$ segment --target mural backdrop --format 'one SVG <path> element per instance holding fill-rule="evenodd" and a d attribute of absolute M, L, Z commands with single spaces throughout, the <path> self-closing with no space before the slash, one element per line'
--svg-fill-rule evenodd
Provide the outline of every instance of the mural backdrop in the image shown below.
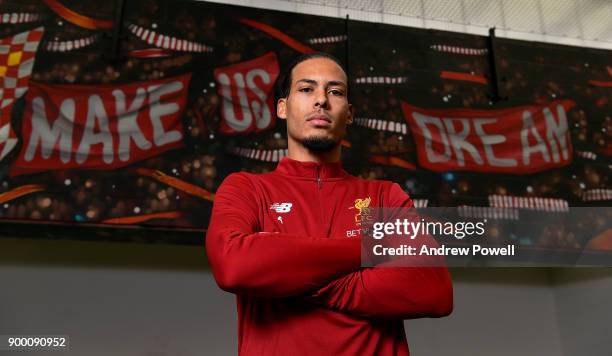
<path fill-rule="evenodd" d="M 401 184 L 419 206 L 479 206 L 478 214 L 504 219 L 503 209 L 517 208 L 560 213 L 572 206 L 607 206 L 612 199 L 611 169 L 612 141 L 612 52 L 497 38 L 492 58 L 486 37 L 410 28 L 191 1 L 127 0 L 121 24 L 113 2 L 64 0 L 7 0 L 0 2 L 0 217 L 5 221 L 25 221 L 161 227 L 201 230 L 207 226 L 215 191 L 225 176 L 234 171 L 268 172 L 286 152 L 285 123 L 274 116 L 274 85 L 283 68 L 298 54 L 324 50 L 346 62 L 357 119 L 343 143 L 344 164 L 351 173 L 368 179 L 391 179 Z M 514 239 L 523 245 L 580 249 L 590 242 L 553 227 L 536 236 L 516 236 L 500 230 L 490 232 L 501 239 Z M 609 228 L 610 216 L 601 215 L 584 222 L 596 236 Z M 501 99 L 493 97 L 491 58 L 495 61 Z M 113 32 L 119 29 L 119 42 L 113 42 Z"/>

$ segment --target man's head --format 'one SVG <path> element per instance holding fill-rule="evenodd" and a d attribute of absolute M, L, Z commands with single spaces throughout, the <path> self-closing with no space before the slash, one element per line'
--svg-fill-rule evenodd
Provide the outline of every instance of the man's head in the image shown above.
<path fill-rule="evenodd" d="M 330 55 L 318 52 L 298 57 L 289 67 L 287 73 L 282 80 L 277 105 L 277 117 L 287 120 L 288 137 L 290 144 L 298 144 L 313 152 L 328 152 L 339 146 L 341 140 L 346 132 L 346 126 L 353 121 L 353 109 L 348 100 L 348 80 L 345 72 L 337 59 Z"/>

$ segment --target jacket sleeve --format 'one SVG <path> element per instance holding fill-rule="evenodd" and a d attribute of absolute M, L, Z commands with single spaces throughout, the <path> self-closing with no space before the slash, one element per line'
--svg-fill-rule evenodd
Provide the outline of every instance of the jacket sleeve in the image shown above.
<path fill-rule="evenodd" d="M 236 173 L 227 177 L 217 191 L 214 202 L 213 210 L 206 237 L 206 251 L 215 279 L 221 289 L 237 294 L 276 297 L 298 295 L 313 290 L 338 277 L 359 269 L 361 248 L 359 239 L 336 239 L 299 236 L 281 233 L 268 233 L 260 231 L 258 198 L 253 184 L 243 173 Z"/>
<path fill-rule="evenodd" d="M 362 317 L 377 318 L 409 319 L 423 317 L 442 317 L 451 313 L 453 305 L 453 293 L 450 275 L 446 267 L 434 266 L 406 267 L 400 263 L 398 267 L 394 267 L 394 260 L 372 268 L 362 268 L 332 281 L 305 298 L 318 305 L 342 312 Z M 397 184 L 393 184 L 389 191 L 390 206 L 414 209 L 412 201 Z M 428 244 L 435 243 L 432 237 Z"/>

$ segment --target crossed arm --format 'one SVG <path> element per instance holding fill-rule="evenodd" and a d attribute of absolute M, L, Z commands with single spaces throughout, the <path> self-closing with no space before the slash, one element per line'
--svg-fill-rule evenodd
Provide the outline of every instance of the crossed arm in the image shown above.
<path fill-rule="evenodd" d="M 336 278 L 359 269 L 360 265 L 360 242 L 355 239 L 331 239 L 323 237 L 310 237 L 279 233 L 261 233 L 255 208 L 256 197 L 253 193 L 254 188 L 249 180 L 241 174 L 233 174 L 228 177 L 217 191 L 212 215 L 206 238 L 206 249 L 215 279 L 222 289 L 237 294 L 273 297 L 295 296 L 311 291 Z"/>
<path fill-rule="evenodd" d="M 451 279 L 446 267 L 438 267 L 443 260 L 434 257 L 434 261 L 422 261 L 425 266 L 413 267 L 406 267 L 410 263 L 400 260 L 390 261 L 379 264 L 374 268 L 361 268 L 336 279 L 319 288 L 306 297 L 312 302 L 335 310 L 363 317 L 382 318 L 395 318 L 406 319 L 424 317 L 439 317 L 451 314 L 453 302 L 453 295 Z M 416 214 L 413 206 L 413 202 L 397 184 L 393 184 L 387 192 L 384 202 L 385 207 L 401 208 L 395 211 L 402 215 L 407 213 Z M 431 237 L 424 237 L 419 243 L 437 244 Z M 394 216 L 390 221 L 404 216 Z"/>
<path fill-rule="evenodd" d="M 279 297 L 304 295 L 305 300 L 321 306 L 357 316 L 384 318 L 410 318 L 448 315 L 452 309 L 452 289 L 450 277 L 445 267 L 419 267 L 361 268 L 361 244 L 359 239 L 332 239 L 325 237 L 309 237 L 278 233 L 272 234 L 259 232 L 257 212 L 249 202 L 254 202 L 253 187 L 249 180 L 241 174 L 233 174 L 228 177 L 217 192 L 210 225 L 206 237 L 206 249 L 215 279 L 221 288 L 232 293 L 258 296 Z M 410 199 L 394 184 L 390 195 L 399 196 L 401 201 L 390 203 L 401 204 L 411 204 Z"/>

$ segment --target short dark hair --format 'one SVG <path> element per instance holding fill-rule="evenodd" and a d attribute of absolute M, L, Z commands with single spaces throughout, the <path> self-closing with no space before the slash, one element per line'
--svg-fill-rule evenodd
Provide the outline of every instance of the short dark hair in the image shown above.
<path fill-rule="evenodd" d="M 342 69 L 345 73 L 348 81 L 348 73 L 339 59 L 332 55 L 324 52 L 313 52 L 300 55 L 293 60 L 279 79 L 277 87 L 277 93 L 275 103 L 281 98 L 287 98 L 290 92 L 292 81 L 292 72 L 295 67 L 302 62 L 310 59 L 319 58 L 326 58 L 331 60 L 338 64 Z M 347 92 L 349 83 L 347 81 Z M 348 98 L 348 92 L 347 95 Z"/>

